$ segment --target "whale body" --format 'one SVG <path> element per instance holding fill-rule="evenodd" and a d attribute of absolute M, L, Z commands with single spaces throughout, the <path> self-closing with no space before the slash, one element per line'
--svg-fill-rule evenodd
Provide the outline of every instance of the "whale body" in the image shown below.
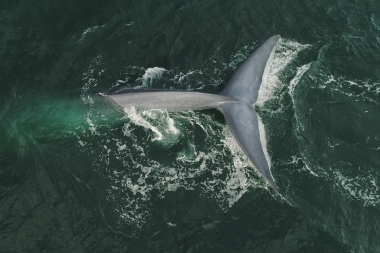
<path fill-rule="evenodd" d="M 268 62 L 273 51 L 280 36 L 276 35 L 269 38 L 256 49 L 249 56 L 236 70 L 224 88 L 217 94 L 211 94 L 199 92 L 194 92 L 181 90 L 129 89 L 114 92 L 104 95 L 107 99 L 117 106 L 124 108 L 133 105 L 141 108 L 150 109 L 164 109 L 170 112 L 189 110 L 199 110 L 215 108 L 222 112 L 231 131 L 237 142 L 252 164 L 274 190 L 279 191 L 270 170 L 269 165 L 264 153 L 260 138 L 257 114 L 253 106 L 257 100 L 260 86 L 268 69 Z"/>

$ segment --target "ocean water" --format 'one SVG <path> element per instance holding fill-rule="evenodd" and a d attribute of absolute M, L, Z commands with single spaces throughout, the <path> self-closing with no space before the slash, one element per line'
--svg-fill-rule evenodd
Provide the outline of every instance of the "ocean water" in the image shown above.
<path fill-rule="evenodd" d="M 375 1 L 229 1 L 216 0 L 174 1 L 89 1 L 5 0 L 0 4 L 0 252 L 302 252 L 380 252 L 380 87 L 380 4 Z M 109 106 L 100 94 L 116 88 L 152 88 L 181 89 L 214 93 L 222 89 L 237 66 L 264 40 L 275 34 L 282 35 L 271 60 L 271 66 L 255 107 L 261 117 L 264 142 L 270 160 L 272 173 L 280 190 L 275 193 L 255 171 L 234 140 L 221 113 L 214 111 L 170 113 L 163 110 L 144 110 L 132 107 L 120 112 Z"/>

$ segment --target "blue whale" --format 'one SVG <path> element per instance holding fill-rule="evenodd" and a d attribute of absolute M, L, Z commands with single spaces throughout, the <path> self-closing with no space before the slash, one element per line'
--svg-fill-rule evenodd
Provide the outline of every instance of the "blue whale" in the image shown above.
<path fill-rule="evenodd" d="M 152 109 L 164 109 L 172 112 L 188 110 L 198 110 L 215 108 L 222 112 L 231 131 L 236 140 L 252 164 L 274 190 L 278 190 L 266 159 L 260 139 L 258 121 L 258 117 L 253 105 L 257 100 L 260 86 L 264 77 L 270 57 L 280 36 L 276 35 L 269 38 L 250 54 L 248 58 L 238 67 L 225 87 L 217 94 L 212 94 L 179 90 L 172 90 L 132 89 L 122 90 L 107 94 L 105 97 L 113 103 L 124 108 L 133 105 L 141 108 Z"/>

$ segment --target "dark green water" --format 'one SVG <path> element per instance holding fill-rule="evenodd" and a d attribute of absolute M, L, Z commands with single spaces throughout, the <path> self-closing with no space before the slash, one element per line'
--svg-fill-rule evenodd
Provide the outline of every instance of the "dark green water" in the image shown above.
<path fill-rule="evenodd" d="M 380 252 L 380 100 L 380 4 L 376 1 L 193 1 L 24 1 L 0 1 L 0 252 Z M 272 173 L 280 189 L 278 194 L 271 190 L 257 174 L 235 143 L 221 114 L 215 111 L 174 113 L 130 108 L 125 115 L 108 106 L 99 94 L 115 87 L 167 88 L 217 92 L 222 88 L 237 66 L 259 44 L 275 33 L 283 36 L 276 49 L 267 81 L 262 87 L 256 108 L 263 120 Z"/>

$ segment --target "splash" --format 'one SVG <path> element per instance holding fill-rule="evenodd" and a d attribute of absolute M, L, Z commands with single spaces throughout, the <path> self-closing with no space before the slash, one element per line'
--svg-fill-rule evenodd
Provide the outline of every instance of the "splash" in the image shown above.
<path fill-rule="evenodd" d="M 163 110 L 137 110 L 135 106 L 130 106 L 130 107 L 123 108 L 127 118 L 128 118 L 136 125 L 140 126 L 144 128 L 152 131 L 155 135 L 152 141 L 172 142 L 176 140 L 179 136 L 180 132 L 175 126 L 174 120 L 170 117 L 167 111 Z"/>
<path fill-rule="evenodd" d="M 304 44 L 304 45 L 294 41 L 286 39 L 280 39 L 268 63 L 269 68 L 268 73 L 264 75 L 264 79 L 259 91 L 258 101 L 257 99 L 256 105 L 260 107 L 264 107 L 265 102 L 276 98 L 278 91 L 285 87 L 289 87 L 287 83 L 282 80 L 284 76 L 288 66 L 296 59 L 298 54 L 312 46 L 308 44 Z M 292 85 L 295 86 L 298 82 L 302 76 L 308 69 L 307 67 L 300 67 L 303 71 L 299 74 L 297 79 L 294 80 Z"/>
<path fill-rule="evenodd" d="M 163 68 L 157 67 L 152 67 L 154 68 L 150 68 L 146 69 L 144 74 L 139 80 L 143 81 L 142 82 L 142 85 L 137 88 L 146 88 L 150 87 L 153 80 L 161 78 L 164 72 L 166 72 L 167 71 Z"/>

